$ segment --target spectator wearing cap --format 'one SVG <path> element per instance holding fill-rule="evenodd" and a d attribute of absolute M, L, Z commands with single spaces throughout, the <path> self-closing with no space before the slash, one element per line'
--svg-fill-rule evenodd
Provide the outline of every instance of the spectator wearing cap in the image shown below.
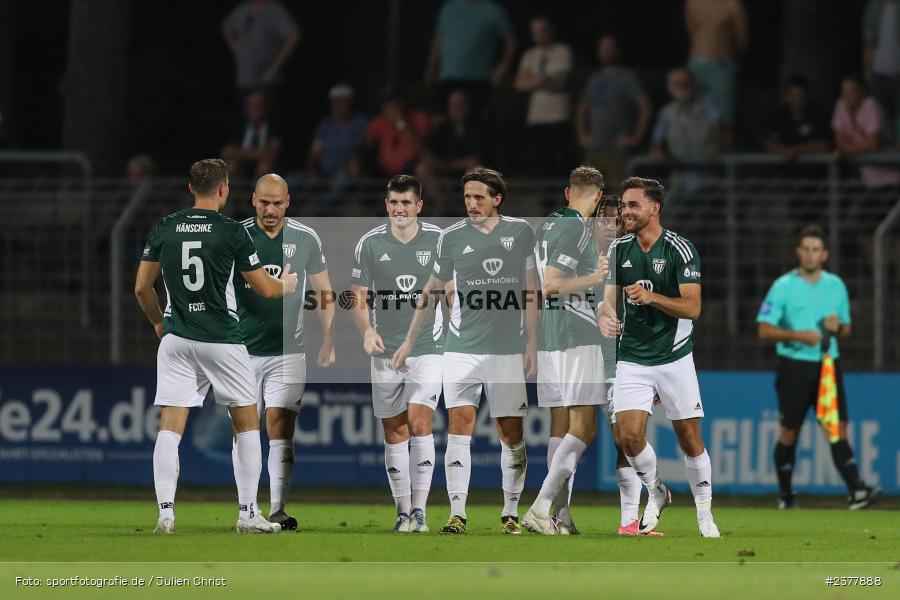
<path fill-rule="evenodd" d="M 245 117 L 242 123 L 234 129 L 228 142 L 222 151 L 222 157 L 227 163 L 231 177 L 249 176 L 258 177 L 275 170 L 282 146 L 282 131 L 277 122 L 270 116 L 267 96 L 258 90 L 247 95 L 245 102 Z"/>
<path fill-rule="evenodd" d="M 839 155 L 849 156 L 862 154 L 878 150 L 887 136 L 887 128 L 881 108 L 876 99 L 868 94 L 865 82 L 857 76 L 851 75 L 842 78 L 840 96 L 836 103 L 831 123 L 834 132 L 836 149 Z M 869 188 L 881 188 L 900 185 L 900 170 L 876 166 L 861 166 L 860 171 L 864 185 Z"/>
<path fill-rule="evenodd" d="M 524 53 L 520 62 L 515 84 L 517 90 L 530 93 L 526 121 L 532 148 L 532 156 L 535 160 L 534 173 L 546 176 L 561 176 L 566 173 L 570 165 L 569 150 L 571 143 L 570 102 L 568 80 L 572 67 L 572 53 L 570 47 L 555 40 L 555 27 L 548 17 L 541 15 L 533 18 L 531 22 L 531 35 L 535 45 Z"/>
<path fill-rule="evenodd" d="M 512 65 L 516 50 L 515 36 L 506 13 L 498 4 L 489 0 L 448 0 L 441 8 L 427 62 L 425 78 L 426 83 L 439 82 L 438 106 L 441 111 L 446 107 L 446 101 L 452 91 L 462 89 L 466 91 L 476 112 L 480 112 L 490 94 L 491 86 L 502 82 Z"/>
<path fill-rule="evenodd" d="M 787 82 L 784 89 L 783 104 L 774 114 L 765 147 L 769 153 L 789 158 L 793 158 L 802 154 L 826 152 L 831 148 L 831 134 L 827 115 L 813 99 L 810 86 L 806 79 L 798 75 L 793 75 Z"/>
<path fill-rule="evenodd" d="M 354 110 L 354 89 L 346 84 L 339 84 L 332 87 L 328 95 L 330 107 L 330 114 L 322 119 L 316 129 L 308 155 L 306 166 L 308 178 L 345 178 L 356 179 L 361 176 L 360 152 L 364 143 L 368 121 L 366 117 Z"/>
<path fill-rule="evenodd" d="M 468 170 L 483 164 L 486 148 L 486 134 L 484 126 L 479 116 L 472 113 L 467 96 L 463 91 L 458 90 L 449 95 L 447 111 L 448 118 L 434 128 L 427 137 L 423 158 L 417 167 L 416 172 L 425 189 L 433 190 L 437 188 L 436 176 L 460 176 Z"/>
<path fill-rule="evenodd" d="M 890 133 L 894 140 L 900 139 L 900 0 L 869 0 L 866 6 L 863 23 L 864 55 L 865 74 L 872 87 L 873 94 L 884 111 Z"/>
<path fill-rule="evenodd" d="M 289 12 L 281 3 L 274 0 L 248 0 L 237 5 L 225 20 L 222 27 L 223 35 L 234 55 L 236 71 L 236 85 L 240 98 L 244 98 L 253 89 L 266 89 L 272 94 L 282 83 L 283 67 L 300 41 L 300 30 Z"/>
<path fill-rule="evenodd" d="M 412 172 L 422 153 L 423 141 L 429 132 L 429 117 L 422 111 L 408 109 L 402 94 L 396 91 L 388 91 L 383 102 L 381 114 L 373 119 L 369 124 L 366 133 L 366 147 L 374 156 L 375 167 L 384 175 L 391 176 L 398 174 Z"/>

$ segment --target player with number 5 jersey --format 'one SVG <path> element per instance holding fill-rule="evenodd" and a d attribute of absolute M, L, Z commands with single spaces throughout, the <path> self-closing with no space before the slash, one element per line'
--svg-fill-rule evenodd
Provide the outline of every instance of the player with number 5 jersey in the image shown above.
<path fill-rule="evenodd" d="M 163 218 L 151 231 L 136 277 L 135 292 L 139 304 L 161 339 L 157 360 L 157 382 L 155 404 L 161 406 L 160 427 L 153 454 L 154 477 L 159 513 L 156 533 L 172 534 L 175 528 L 174 500 L 179 468 L 178 449 L 191 408 L 201 406 L 210 387 L 214 389 L 217 403 L 227 406 L 233 422 L 235 441 L 235 474 L 238 491 L 239 513 L 236 529 L 240 532 L 277 533 L 281 528 L 265 519 L 257 510 L 256 499 L 261 466 L 261 452 L 254 377 L 240 331 L 233 277 L 237 269 L 256 293 L 273 299 L 296 291 L 297 277 L 287 265 L 279 279 L 263 271 L 253 242 L 241 224 L 220 214 L 228 198 L 229 182 L 225 163 L 217 158 L 198 161 L 191 167 L 189 188 L 194 197 L 194 206 Z M 165 310 L 161 310 L 153 284 L 162 273 L 168 299 Z"/>

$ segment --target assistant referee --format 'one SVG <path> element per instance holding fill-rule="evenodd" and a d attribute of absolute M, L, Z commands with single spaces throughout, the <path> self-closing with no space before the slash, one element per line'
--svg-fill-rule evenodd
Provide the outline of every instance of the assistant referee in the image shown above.
<path fill-rule="evenodd" d="M 847 440 L 847 409 L 837 339 L 849 337 L 851 330 L 848 292 L 841 277 L 822 269 L 828 257 L 824 232 L 818 226 L 808 226 L 801 231 L 796 249 L 799 266 L 777 279 L 770 288 L 757 316 L 759 338 L 776 344 L 778 359 L 776 374 L 776 389 L 781 422 L 779 437 L 774 450 L 774 460 L 780 488 L 779 509 L 795 508 L 795 500 L 791 485 L 797 441 L 807 411 L 817 403 L 823 350 L 826 346 L 834 361 L 840 426 L 839 440 L 831 445 L 832 458 L 849 491 L 849 509 L 865 509 L 881 492 L 880 488 L 869 487 L 860 479 L 853 451 Z"/>

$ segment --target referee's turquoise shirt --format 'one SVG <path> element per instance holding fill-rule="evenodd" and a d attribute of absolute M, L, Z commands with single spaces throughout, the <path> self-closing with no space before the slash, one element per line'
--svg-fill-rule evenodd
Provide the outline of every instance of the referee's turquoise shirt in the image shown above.
<path fill-rule="evenodd" d="M 824 332 L 823 319 L 830 314 L 837 314 L 840 324 L 850 324 L 849 298 L 846 286 L 839 276 L 823 270 L 817 283 L 810 283 L 799 275 L 795 269 L 780 277 L 773 283 L 764 300 L 757 316 L 757 323 L 765 323 L 784 329 L 796 331 L 803 330 L 813 330 Z M 777 355 L 796 360 L 820 362 L 822 358 L 821 345 L 809 346 L 798 341 L 792 342 L 778 342 L 776 345 Z M 836 336 L 832 336 L 830 344 L 829 352 L 835 360 L 839 355 Z"/>

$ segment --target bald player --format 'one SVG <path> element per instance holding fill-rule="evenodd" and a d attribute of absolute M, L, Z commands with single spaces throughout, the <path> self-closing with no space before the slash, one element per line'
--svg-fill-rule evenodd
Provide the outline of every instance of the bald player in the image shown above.
<path fill-rule="evenodd" d="M 325 368 L 336 361 L 333 340 L 334 298 L 320 238 L 313 229 L 285 215 L 291 203 L 286 181 L 277 174 L 265 174 L 258 181 L 251 200 L 257 217 L 244 220 L 242 224 L 255 244 L 263 269 L 278 278 L 288 263 L 298 276 L 297 293 L 281 299 L 264 299 L 253 293 L 249 286 L 235 278 L 239 311 L 241 333 L 250 355 L 251 365 L 256 376 L 258 410 L 265 413 L 266 430 L 269 438 L 268 468 L 270 487 L 270 521 L 281 524 L 283 530 L 296 530 L 297 519 L 285 513 L 285 502 L 294 465 L 293 441 L 295 424 L 306 382 L 306 358 L 303 345 L 303 302 L 306 289 L 310 286 L 316 293 L 316 311 L 323 330 L 323 341 L 317 357 L 317 366 Z"/>

